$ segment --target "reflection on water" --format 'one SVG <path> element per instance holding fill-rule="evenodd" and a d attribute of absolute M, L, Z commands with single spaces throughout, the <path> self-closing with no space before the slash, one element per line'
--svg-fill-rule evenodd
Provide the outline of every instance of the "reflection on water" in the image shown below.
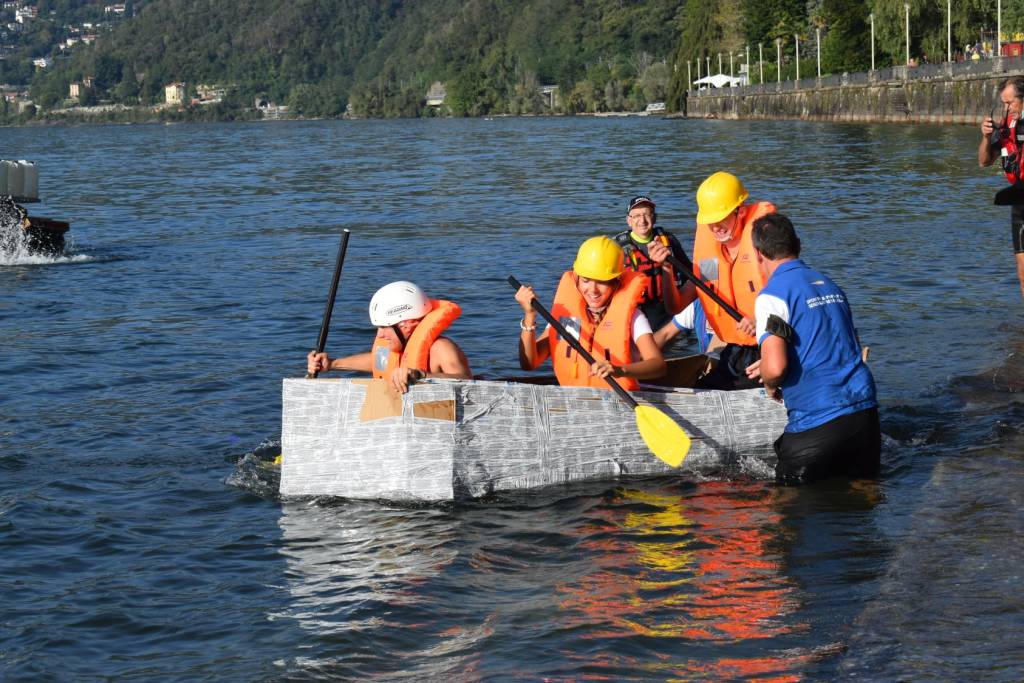
<path fill-rule="evenodd" d="M 786 672 L 800 662 L 780 651 L 775 656 L 738 656 L 734 648 L 744 649 L 749 642 L 802 631 L 807 627 L 791 616 L 800 608 L 794 584 L 784 572 L 776 535 L 781 515 L 772 506 L 771 490 L 760 484 L 740 485 L 726 482 L 706 482 L 687 496 L 622 489 L 587 530 L 581 545 L 591 552 L 597 567 L 584 581 L 560 586 L 567 624 L 602 624 L 587 636 L 596 639 L 631 638 L 676 640 L 669 649 L 650 642 L 648 647 L 679 653 L 660 662 L 650 670 L 669 675 L 691 675 L 696 670 L 715 678 Z M 621 667 L 627 662 L 606 662 Z"/>
<path fill-rule="evenodd" d="M 445 679 L 477 680 L 492 677 L 557 680 L 642 678 L 795 680 L 832 671 L 846 647 L 845 624 L 853 621 L 861 605 L 851 575 L 872 576 L 886 556 L 882 542 L 870 534 L 875 505 L 881 500 L 877 485 L 845 484 L 824 488 L 780 489 L 762 482 L 706 482 L 605 490 L 578 486 L 568 498 L 478 502 L 448 509 L 392 507 L 373 503 L 284 503 L 280 523 L 290 605 L 272 618 L 294 620 L 307 635 L 302 654 L 281 665 L 296 675 L 328 678 Z M 815 608 L 822 585 L 837 600 L 825 614 Z M 861 517 L 859 525 L 830 524 L 852 516 Z"/>
<path fill-rule="evenodd" d="M 322 504 L 315 502 L 283 502 L 280 526 L 282 533 L 281 553 L 287 561 L 286 585 L 292 599 L 289 610 L 271 617 L 294 619 L 311 637 L 307 649 L 323 654 L 298 656 L 293 663 L 303 671 L 348 675 L 358 671 L 402 671 L 412 678 L 471 668 L 471 658 L 461 654 L 481 635 L 459 626 L 434 622 L 425 615 L 433 608 L 424 587 L 451 563 L 457 552 L 451 547 L 457 525 L 450 513 L 435 509 L 388 508 L 370 503 Z M 425 639 L 438 641 L 422 649 Z"/>

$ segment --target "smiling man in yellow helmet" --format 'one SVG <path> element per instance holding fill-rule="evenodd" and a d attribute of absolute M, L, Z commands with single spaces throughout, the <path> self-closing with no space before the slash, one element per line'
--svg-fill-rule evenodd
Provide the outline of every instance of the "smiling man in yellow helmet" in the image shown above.
<path fill-rule="evenodd" d="M 546 358 L 551 357 L 559 384 L 563 386 L 586 386 L 608 389 L 605 376 L 619 377 L 619 383 L 628 390 L 639 390 L 639 380 L 661 377 L 667 366 L 655 341 L 651 325 L 639 307 L 648 285 L 647 276 L 625 268 L 623 249 L 613 240 L 604 236 L 588 238 L 580 247 L 572 269 L 562 275 L 551 310 L 552 315 L 590 352 L 596 361 L 591 367 L 550 327 L 536 336 L 536 318 L 530 302 L 536 297 L 529 285 L 521 286 L 514 297 L 523 309 L 519 350 L 521 368 L 535 370 Z"/>
<path fill-rule="evenodd" d="M 726 310 L 703 292 L 698 292 L 709 323 L 719 338 L 726 343 L 715 369 L 699 381 L 698 387 L 726 390 L 758 387 L 757 381 L 747 377 L 745 368 L 759 359 L 759 350 L 755 337 L 755 318 L 754 301 L 765 284 L 765 277 L 760 271 L 751 236 L 754 220 L 777 209 L 769 202 L 747 202 L 749 194 L 739 179 L 730 173 L 719 171 L 707 178 L 697 190 L 698 215 L 693 254 L 694 272 L 713 288 L 722 299 L 731 304 L 743 317 L 737 323 Z"/>

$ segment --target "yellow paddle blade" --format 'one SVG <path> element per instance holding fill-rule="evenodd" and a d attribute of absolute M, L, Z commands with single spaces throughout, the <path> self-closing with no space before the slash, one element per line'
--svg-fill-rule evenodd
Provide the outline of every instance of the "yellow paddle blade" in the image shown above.
<path fill-rule="evenodd" d="M 638 429 L 648 448 L 660 459 L 672 467 L 678 467 L 683 461 L 691 446 L 691 440 L 684 430 L 665 413 L 653 407 L 644 405 L 638 405 L 635 410 L 636 420 Z"/>

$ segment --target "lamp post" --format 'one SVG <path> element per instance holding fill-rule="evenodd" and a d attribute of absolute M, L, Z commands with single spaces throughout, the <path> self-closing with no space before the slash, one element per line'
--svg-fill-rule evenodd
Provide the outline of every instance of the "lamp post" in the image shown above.
<path fill-rule="evenodd" d="M 874 18 L 874 14 L 870 12 L 869 16 L 870 24 L 870 32 L 871 36 L 870 40 L 871 44 L 871 71 L 875 71 L 875 51 L 874 47 L 875 37 Z"/>
<path fill-rule="evenodd" d="M 906 47 L 906 65 L 910 66 L 910 30 L 909 13 L 910 7 L 909 3 L 905 3 L 905 25 Z"/>
<path fill-rule="evenodd" d="M 691 63 L 689 59 L 687 65 L 688 90 L 692 89 L 693 84 L 691 68 Z"/>
<path fill-rule="evenodd" d="M 817 62 L 817 78 L 820 79 L 821 77 L 821 60 L 820 27 L 816 27 L 816 40 Z"/>
<path fill-rule="evenodd" d="M 781 39 L 776 38 L 777 50 L 777 69 L 778 83 L 781 84 Z"/>
<path fill-rule="evenodd" d="M 800 73 L 800 58 L 799 35 L 794 33 L 795 43 L 795 54 L 796 76 L 797 87 L 799 87 Z"/>
<path fill-rule="evenodd" d="M 710 56 L 709 54 L 706 58 L 706 76 L 710 76 Z"/>
<path fill-rule="evenodd" d="M 730 50 L 729 54 L 730 74 L 730 78 L 734 78 L 734 59 L 732 51 Z"/>
<path fill-rule="evenodd" d="M 1001 57 L 1001 37 L 1002 33 L 1001 28 L 1001 0 L 997 0 L 997 38 L 996 42 L 997 48 L 997 57 Z"/>
<path fill-rule="evenodd" d="M 759 80 L 759 84 L 763 84 L 764 80 L 763 77 L 763 45 L 759 42 L 758 46 L 759 50 L 759 71 L 760 75 Z"/>
<path fill-rule="evenodd" d="M 721 74 L 723 73 L 723 66 L 722 55 L 720 51 L 718 54 L 718 73 Z"/>
<path fill-rule="evenodd" d="M 746 84 L 747 86 L 751 85 L 751 81 L 750 56 L 750 47 L 747 43 L 745 52 L 746 68 Z"/>
<path fill-rule="evenodd" d="M 951 26 L 951 0 L 947 0 L 947 61 L 952 63 L 952 49 Z"/>

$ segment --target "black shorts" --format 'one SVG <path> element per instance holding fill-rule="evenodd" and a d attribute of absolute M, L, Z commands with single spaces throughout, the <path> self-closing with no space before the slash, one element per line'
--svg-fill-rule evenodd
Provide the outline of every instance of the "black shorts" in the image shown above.
<path fill-rule="evenodd" d="M 774 446 L 778 459 L 776 467 L 776 483 L 794 485 L 831 477 L 872 478 L 877 476 L 880 464 L 880 429 L 878 408 L 872 408 L 842 416 L 804 432 L 786 433 L 776 440 Z"/>
<path fill-rule="evenodd" d="M 1015 205 L 1011 207 L 1011 228 L 1014 252 L 1016 254 L 1024 253 L 1024 205 Z"/>
<path fill-rule="evenodd" d="M 746 374 L 746 367 L 760 359 L 760 346 L 746 346 L 729 343 L 720 352 L 718 361 L 712 371 L 698 380 L 695 386 L 702 389 L 733 390 L 756 388 L 762 386 L 759 382 L 748 378 Z"/>

